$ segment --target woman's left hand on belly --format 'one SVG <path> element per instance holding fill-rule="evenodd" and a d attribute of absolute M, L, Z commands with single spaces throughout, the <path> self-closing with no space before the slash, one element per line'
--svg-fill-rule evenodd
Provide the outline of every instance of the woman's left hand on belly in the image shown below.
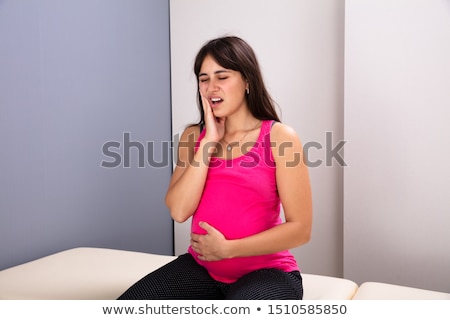
<path fill-rule="evenodd" d="M 198 255 L 198 259 L 205 261 L 218 261 L 229 257 L 228 248 L 229 240 L 227 240 L 223 234 L 212 226 L 205 222 L 200 222 L 199 226 L 206 231 L 206 234 L 199 234 L 191 233 L 191 238 L 190 242 L 193 249 Z"/>

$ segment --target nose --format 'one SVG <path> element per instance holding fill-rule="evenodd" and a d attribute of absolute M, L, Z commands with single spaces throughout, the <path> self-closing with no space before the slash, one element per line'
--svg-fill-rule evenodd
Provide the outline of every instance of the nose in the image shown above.
<path fill-rule="evenodd" d="M 217 81 L 214 79 L 210 79 L 208 82 L 208 84 L 206 88 L 207 95 L 208 94 L 213 93 L 217 91 L 218 90 Z"/>

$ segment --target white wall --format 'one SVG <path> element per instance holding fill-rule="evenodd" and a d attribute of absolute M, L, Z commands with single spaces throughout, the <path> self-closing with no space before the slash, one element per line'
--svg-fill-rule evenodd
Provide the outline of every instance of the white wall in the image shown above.
<path fill-rule="evenodd" d="M 368 281 L 380 281 L 450 292 L 450 167 L 448 163 L 450 156 L 450 61 L 450 0 L 347 0 L 345 11 L 346 16 L 345 75 L 345 137 L 348 142 L 345 151 L 345 158 L 349 166 L 345 168 L 344 253 L 344 276 L 359 282 Z"/>
<path fill-rule="evenodd" d="M 212 38 L 226 34 L 241 36 L 251 44 L 258 56 L 269 90 L 282 109 L 282 121 L 295 128 L 303 142 L 318 142 L 324 149 L 310 151 L 310 161 L 321 160 L 323 164 L 310 170 L 313 193 L 314 217 L 313 233 L 311 242 L 293 251 L 303 272 L 337 276 L 342 276 L 343 253 L 342 242 L 342 184 L 343 168 L 335 161 L 329 166 L 325 166 L 326 132 L 332 132 L 333 146 L 343 139 L 343 98 L 344 0 L 275 0 L 262 2 L 257 0 L 232 0 L 228 1 L 214 0 L 172 0 L 170 4 L 171 28 L 172 110 L 173 134 L 181 133 L 186 125 L 198 120 L 196 101 L 196 80 L 192 70 L 194 58 L 203 43 Z M 175 225 L 175 254 L 185 252 L 189 243 L 189 223 Z"/>

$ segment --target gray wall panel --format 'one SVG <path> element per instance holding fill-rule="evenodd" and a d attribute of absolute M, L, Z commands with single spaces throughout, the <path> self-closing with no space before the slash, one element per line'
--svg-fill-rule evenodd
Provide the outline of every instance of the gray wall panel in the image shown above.
<path fill-rule="evenodd" d="M 169 10 L 168 0 L 143 1 L 108 0 L 88 1 L 0 1 L 0 269 L 5 268 L 65 249 L 80 246 L 96 246 L 166 254 L 173 253 L 173 226 L 164 202 L 164 196 L 171 173 L 170 161 L 157 167 L 148 164 L 148 142 L 154 142 L 154 159 L 158 161 L 172 154 L 167 150 L 162 150 L 163 143 L 171 140 L 170 95 Z M 123 161 L 115 168 L 101 167 L 103 161 L 110 163 L 115 159 L 102 153 L 102 145 L 110 141 L 117 141 L 122 146 L 108 149 L 123 159 L 127 152 L 130 156 L 130 166 L 125 168 Z M 142 144 L 144 153 L 140 153 L 137 147 L 124 147 L 125 133 L 129 133 L 130 140 Z M 144 157 L 145 167 L 140 167 L 138 161 L 140 156 Z"/>

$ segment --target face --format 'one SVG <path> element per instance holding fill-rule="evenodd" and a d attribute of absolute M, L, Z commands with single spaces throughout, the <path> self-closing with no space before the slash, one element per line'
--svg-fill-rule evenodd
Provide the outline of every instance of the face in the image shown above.
<path fill-rule="evenodd" d="M 200 72 L 198 77 L 200 93 L 208 100 L 213 112 L 216 117 L 226 117 L 244 108 L 248 108 L 245 97 L 247 85 L 240 72 L 234 70 L 226 69 L 219 65 L 212 57 L 208 55 L 205 58 L 201 66 Z"/>

